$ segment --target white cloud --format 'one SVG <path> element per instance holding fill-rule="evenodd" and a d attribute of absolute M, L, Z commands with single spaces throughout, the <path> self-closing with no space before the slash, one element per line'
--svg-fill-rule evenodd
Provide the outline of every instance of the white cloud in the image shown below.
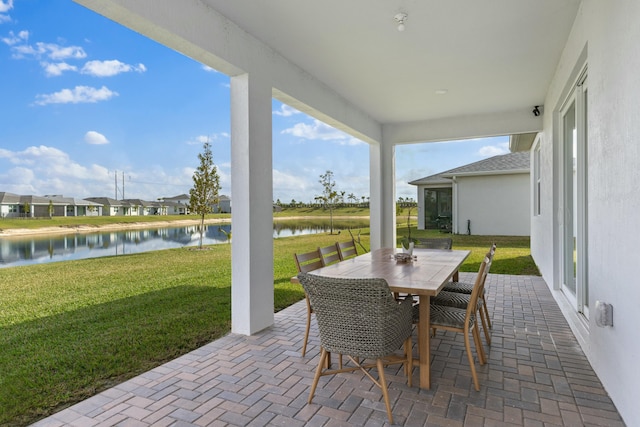
<path fill-rule="evenodd" d="M 508 142 L 504 142 L 506 143 L 501 143 L 496 145 L 490 146 L 484 146 L 479 149 L 478 154 L 484 157 L 490 157 L 509 153 Z"/>
<path fill-rule="evenodd" d="M 13 8 L 13 0 L 9 0 L 3 1 L 5 0 L 0 0 L 0 13 L 5 13 L 9 11 L 9 10 Z"/>
<path fill-rule="evenodd" d="M 3 185 L 2 190 L 18 194 L 32 194 L 36 195 L 53 194 L 60 194 L 72 197 L 114 196 L 114 172 L 105 166 L 93 163 L 85 165 L 77 162 L 66 153 L 56 148 L 42 145 L 29 147 L 22 151 L 12 151 L 0 148 L 0 181 Z M 187 192 L 192 184 L 191 177 L 193 172 L 174 171 L 170 174 L 158 165 L 147 169 L 137 169 L 133 171 L 125 171 L 127 187 L 126 197 L 153 200 L 162 196 L 170 196 Z M 119 183 L 123 172 L 118 170 Z"/>
<path fill-rule="evenodd" d="M 37 43 L 36 45 L 39 51 L 43 52 L 50 58 L 54 60 L 73 59 L 81 59 L 86 57 L 87 55 L 83 48 L 78 46 L 70 46 L 64 47 L 56 44 L 48 43 Z"/>
<path fill-rule="evenodd" d="M 300 114 L 300 111 L 297 110 L 285 104 L 281 104 L 280 110 L 277 110 L 273 111 L 273 114 L 285 117 L 288 117 L 296 114 Z"/>
<path fill-rule="evenodd" d="M 190 140 L 185 143 L 188 145 L 201 145 L 207 142 L 210 142 L 222 140 L 226 140 L 231 136 L 226 132 L 223 132 L 210 135 L 199 135 Z"/>
<path fill-rule="evenodd" d="M 311 182 L 304 176 L 283 172 L 279 170 L 273 169 L 272 176 L 274 197 L 279 198 L 277 195 L 287 195 L 299 201 L 304 197 L 303 195 L 307 195 L 307 198 L 316 191 L 317 184 L 315 179 Z M 286 203 L 290 202 L 292 199 L 284 200 L 281 197 L 281 202 Z"/>
<path fill-rule="evenodd" d="M 332 140 L 342 145 L 355 145 L 362 144 L 363 142 L 344 133 L 314 118 L 313 123 L 309 124 L 300 122 L 296 124 L 291 128 L 285 129 L 280 133 L 289 134 L 298 137 L 311 140 Z"/>
<path fill-rule="evenodd" d="M 24 44 L 17 44 L 21 40 L 26 42 L 26 38 L 17 39 L 14 37 L 9 40 L 11 48 L 13 52 L 13 57 L 17 59 L 27 58 L 30 57 L 38 59 L 45 57 L 53 60 L 60 61 L 67 59 L 81 59 L 86 57 L 87 55 L 83 48 L 78 46 L 63 46 L 53 43 L 47 43 L 39 42 L 34 45 Z M 3 39 L 8 45 L 9 43 Z M 25 33 L 24 31 L 19 34 Z"/>
<path fill-rule="evenodd" d="M 95 131 L 89 131 L 85 134 L 84 138 L 85 142 L 92 145 L 98 145 L 109 144 L 110 142 L 104 135 L 99 133 Z"/>
<path fill-rule="evenodd" d="M 203 70 L 208 72 L 217 73 L 219 72 L 217 70 L 213 68 L 203 64 L 202 67 Z"/>
<path fill-rule="evenodd" d="M 11 17 L 7 14 L 13 7 L 13 0 L 0 0 L 0 23 L 7 22 L 11 21 Z"/>
<path fill-rule="evenodd" d="M 64 62 L 55 63 L 51 63 L 43 62 L 41 64 L 44 69 L 47 76 L 60 76 L 63 72 L 68 71 L 77 71 L 77 67 Z"/>
<path fill-rule="evenodd" d="M 82 74 L 86 74 L 98 77 L 108 77 L 128 72 L 135 71 L 141 73 L 146 71 L 146 67 L 142 64 L 132 65 L 124 63 L 118 60 L 106 60 L 104 61 L 94 60 L 92 61 L 88 61 L 83 67 L 81 71 Z"/>
<path fill-rule="evenodd" d="M 86 86 L 77 86 L 73 89 L 66 89 L 50 94 L 42 94 L 36 95 L 36 99 L 35 103 L 38 105 L 77 103 L 94 103 L 108 100 L 115 96 L 119 96 L 117 92 L 112 91 L 105 86 L 103 86 L 99 89 Z"/>
<path fill-rule="evenodd" d="M 29 32 L 24 30 L 20 31 L 17 35 L 12 31 L 9 32 L 9 37 L 5 37 L 1 39 L 3 43 L 7 44 L 9 46 L 13 46 L 13 45 L 27 41 L 29 36 Z"/>

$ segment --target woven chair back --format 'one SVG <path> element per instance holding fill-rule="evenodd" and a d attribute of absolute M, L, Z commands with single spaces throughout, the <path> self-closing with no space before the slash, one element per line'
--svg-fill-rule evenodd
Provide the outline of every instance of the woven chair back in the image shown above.
<path fill-rule="evenodd" d="M 394 299 L 387 283 L 384 279 L 361 279 L 331 278 L 301 273 L 298 277 L 308 296 L 316 314 L 322 347 L 329 352 L 370 359 L 378 359 L 396 351 L 411 334 L 412 322 L 412 304 L 400 304 Z"/>

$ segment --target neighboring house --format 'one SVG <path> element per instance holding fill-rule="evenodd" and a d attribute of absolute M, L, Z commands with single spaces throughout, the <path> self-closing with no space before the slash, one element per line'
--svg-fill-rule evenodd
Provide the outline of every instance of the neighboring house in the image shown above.
<path fill-rule="evenodd" d="M 185 215 L 189 213 L 189 208 L 190 196 L 186 194 L 177 195 L 177 196 L 161 198 L 160 201 L 164 203 L 167 207 L 167 212 L 169 215 L 173 215 L 177 214 L 181 215 Z"/>
<path fill-rule="evenodd" d="M 441 229 L 458 234 L 489 235 L 513 235 L 530 236 L 530 152 L 517 152 L 493 157 L 409 182 L 417 186 L 418 216 L 418 229 Z"/>
<path fill-rule="evenodd" d="M 218 203 L 213 205 L 211 210 L 215 213 L 231 213 L 231 200 L 228 196 L 224 195 L 220 195 L 219 198 Z"/>
<path fill-rule="evenodd" d="M 52 216 L 102 216 L 102 204 L 85 199 L 81 199 L 69 197 L 65 197 L 61 195 L 45 195 L 44 198 L 51 200 L 54 207 L 54 212 Z M 49 210 L 48 205 L 43 214 L 43 212 L 40 205 L 36 212 L 38 217 L 45 216 L 49 216 Z M 58 206 L 62 206 L 64 211 L 62 215 L 59 214 Z"/>
<path fill-rule="evenodd" d="M 19 217 L 20 209 L 20 196 L 16 194 L 5 192 L 0 192 L 0 218 L 6 218 Z"/>
<path fill-rule="evenodd" d="M 130 216 L 137 216 L 158 215 L 159 209 L 159 204 L 156 202 L 147 201 L 140 199 L 123 199 L 122 202 L 128 202 L 130 206 Z"/>
<path fill-rule="evenodd" d="M 88 200 L 66 197 L 59 195 L 48 195 L 44 196 L 26 195 L 17 195 L 12 193 L 0 192 L 0 217 L 4 218 L 17 217 L 22 217 L 37 218 L 59 216 L 96 216 L 101 215 L 102 205 Z"/>
<path fill-rule="evenodd" d="M 102 216 L 127 216 L 131 215 L 131 204 L 128 202 L 120 200 L 116 200 L 108 197 L 90 197 L 85 199 L 103 205 Z"/>

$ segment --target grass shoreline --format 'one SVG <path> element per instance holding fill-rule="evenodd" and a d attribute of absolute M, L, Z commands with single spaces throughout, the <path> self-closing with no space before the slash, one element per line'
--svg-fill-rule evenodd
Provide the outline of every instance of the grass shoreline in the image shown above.
<path fill-rule="evenodd" d="M 169 215 L 159 216 L 71 217 L 37 218 L 5 218 L 0 221 L 0 238 L 40 234 L 67 234 L 99 232 L 106 230 L 122 230 L 153 227 L 168 227 L 186 225 L 196 225 L 200 223 L 200 219 L 193 215 Z M 304 208 L 306 209 L 289 209 L 274 213 L 274 221 L 305 220 L 324 218 L 330 215 L 322 209 Z M 342 208 L 335 211 L 334 220 L 355 219 L 364 219 L 369 217 L 369 210 L 350 208 Z M 231 214 L 210 214 L 205 217 L 205 224 L 231 223 Z"/>

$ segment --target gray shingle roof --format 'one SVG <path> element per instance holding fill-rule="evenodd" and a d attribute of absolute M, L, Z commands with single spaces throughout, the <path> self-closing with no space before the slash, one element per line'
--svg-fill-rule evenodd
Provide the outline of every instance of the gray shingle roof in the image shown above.
<path fill-rule="evenodd" d="M 0 192 L 0 204 L 18 204 L 20 201 L 20 196 L 16 194 L 5 192 Z"/>
<path fill-rule="evenodd" d="M 450 182 L 447 178 L 464 175 L 489 175 L 512 172 L 515 173 L 528 173 L 530 168 L 530 153 L 527 151 L 523 152 L 518 152 L 495 156 L 436 174 L 408 182 L 409 184 L 416 185 L 446 183 Z"/>

